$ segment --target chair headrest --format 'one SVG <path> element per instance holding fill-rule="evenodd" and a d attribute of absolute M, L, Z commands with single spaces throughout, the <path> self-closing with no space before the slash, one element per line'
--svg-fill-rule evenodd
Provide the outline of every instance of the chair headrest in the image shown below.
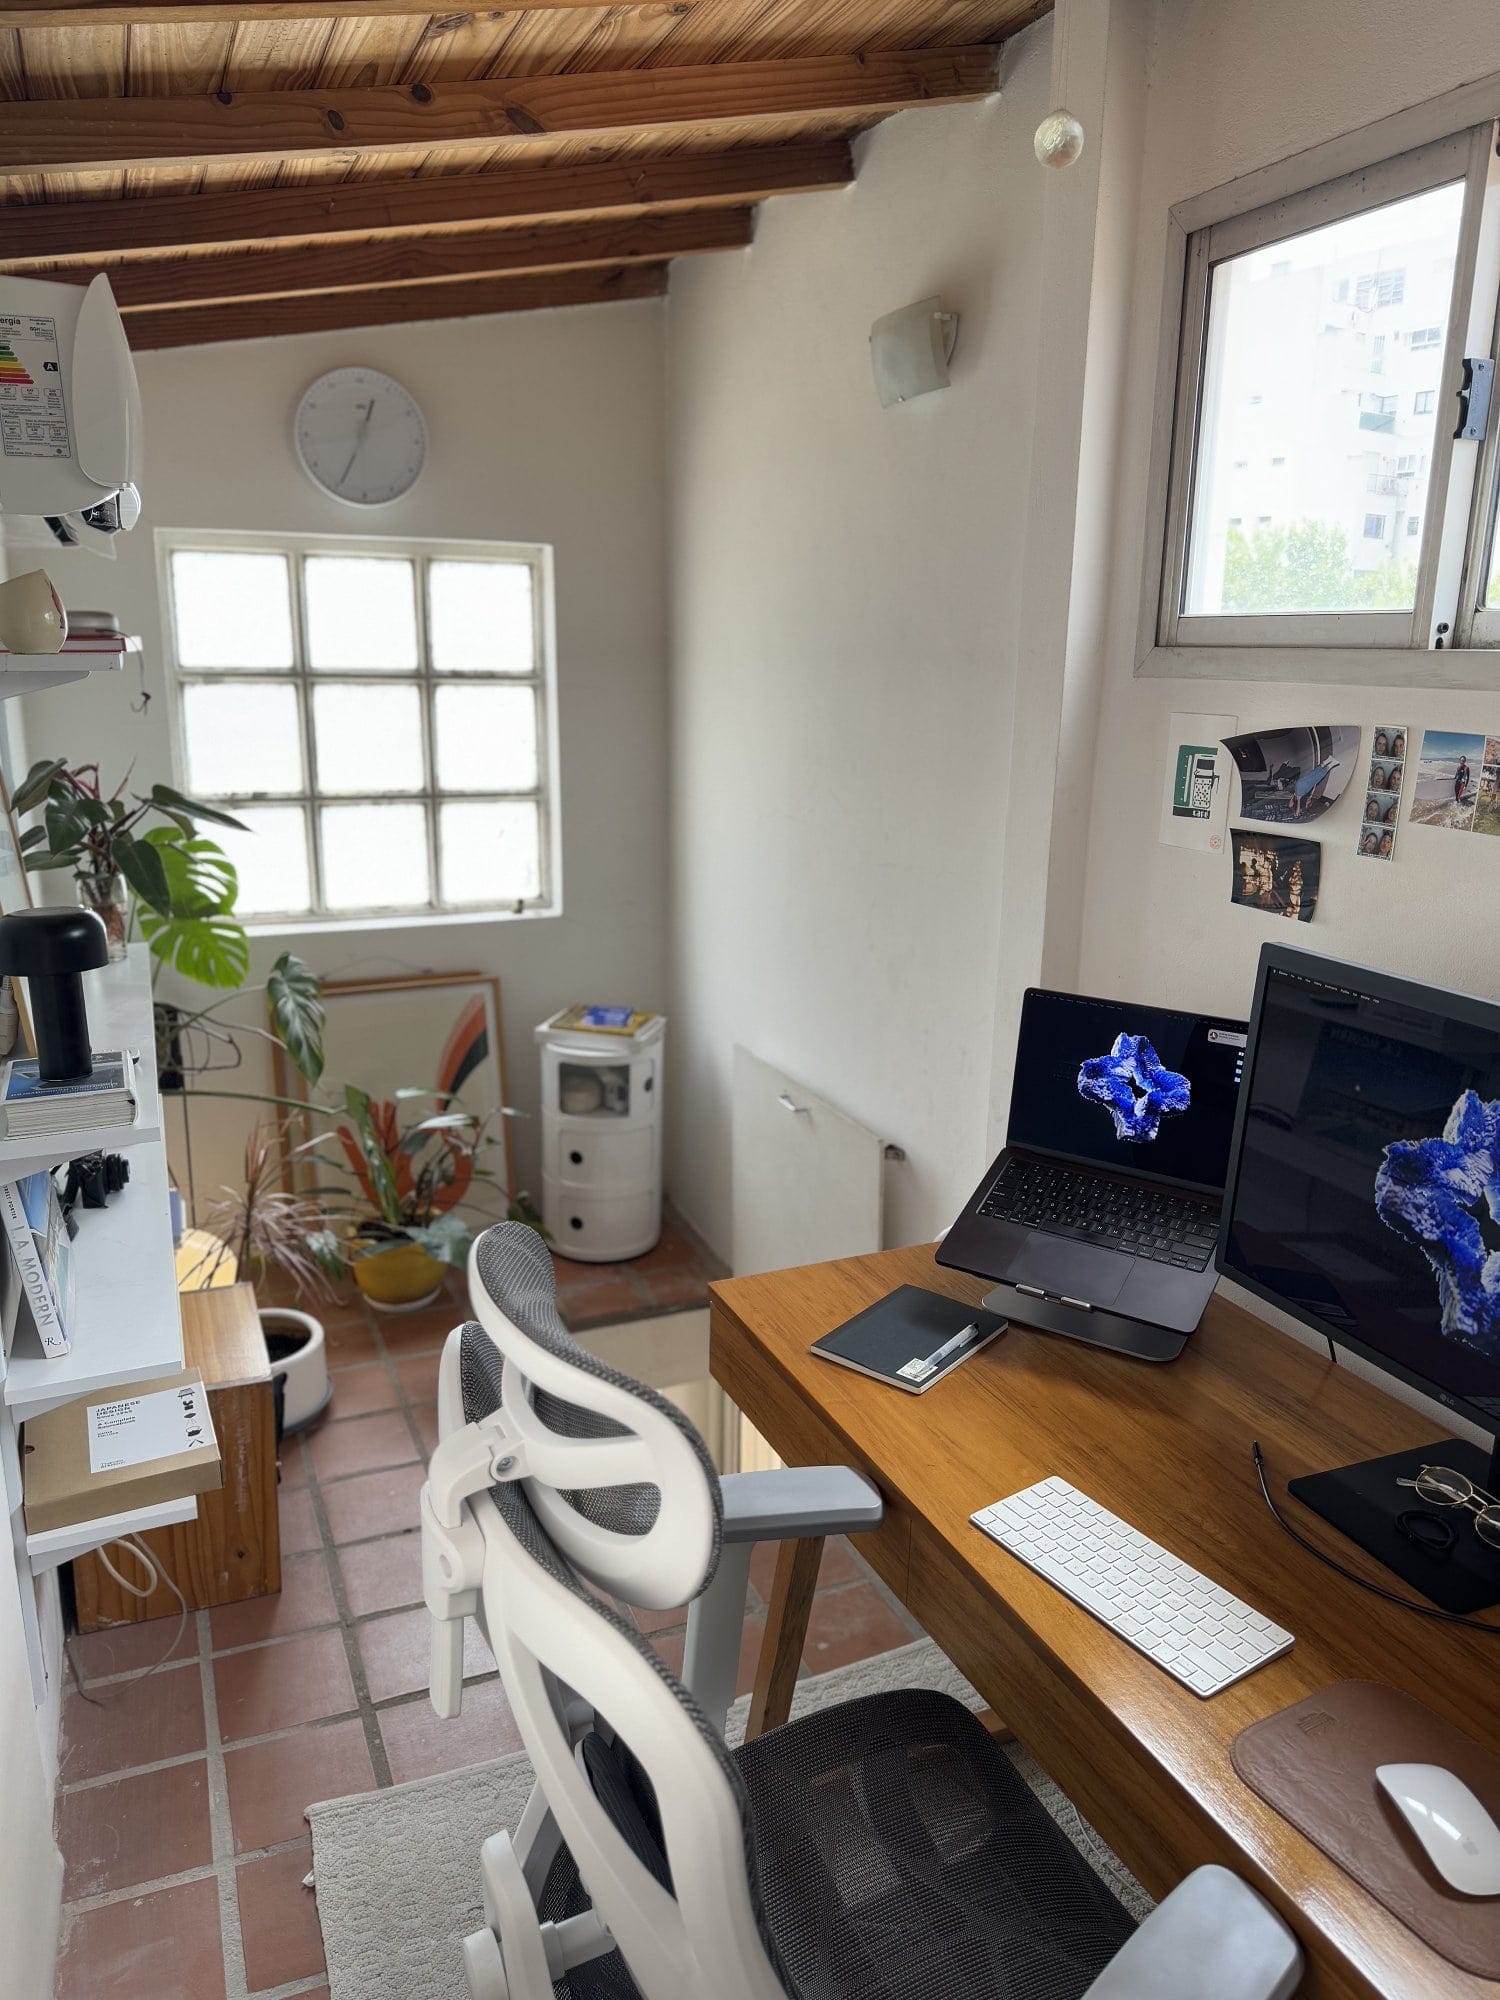
<path fill-rule="evenodd" d="M 665 1396 L 607 1364 L 572 1338 L 558 1311 L 553 1263 L 543 1238 L 525 1224 L 506 1222 L 483 1231 L 470 1251 L 470 1297 L 478 1325 L 464 1328 L 460 1353 L 465 1417 L 472 1423 L 501 1407 L 520 1428 L 535 1427 L 533 1474 L 522 1483 L 540 1521 L 565 1558 L 593 1581 L 641 1606 L 664 1608 L 685 1603 L 704 1589 L 716 1570 L 722 1539 L 722 1501 L 717 1473 L 697 1429 Z M 642 1476 L 626 1479 L 595 1476 L 605 1439 L 635 1446 L 632 1462 Z M 534 1462 L 545 1457 L 549 1476 L 537 1477 Z"/>

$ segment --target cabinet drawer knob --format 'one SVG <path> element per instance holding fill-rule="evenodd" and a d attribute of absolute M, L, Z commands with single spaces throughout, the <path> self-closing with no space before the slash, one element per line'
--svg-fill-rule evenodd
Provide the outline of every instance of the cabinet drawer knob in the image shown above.
<path fill-rule="evenodd" d="M 570 1227 L 576 1230 L 581 1230 L 584 1226 L 582 1218 L 575 1216 L 570 1218 Z"/>
<path fill-rule="evenodd" d="M 579 1150 L 571 1150 L 569 1156 L 570 1164 L 579 1165 L 583 1163 L 584 1157 Z"/>

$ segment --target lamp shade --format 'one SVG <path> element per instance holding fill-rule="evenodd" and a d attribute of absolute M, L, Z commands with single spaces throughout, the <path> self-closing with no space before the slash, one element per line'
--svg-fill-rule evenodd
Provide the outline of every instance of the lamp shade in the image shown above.
<path fill-rule="evenodd" d="M 932 296 L 876 319 L 870 333 L 871 358 L 876 389 L 882 406 L 888 407 L 949 385 L 949 365 L 957 338 L 959 314 L 943 310 L 940 298 Z"/>
<path fill-rule="evenodd" d="M 21 976 L 28 980 L 40 1078 L 47 1082 L 75 1081 L 92 1074 L 92 1056 L 81 978 L 82 971 L 105 967 L 109 958 L 107 933 L 98 915 L 75 906 L 15 912 L 0 918 L 0 976 Z"/>

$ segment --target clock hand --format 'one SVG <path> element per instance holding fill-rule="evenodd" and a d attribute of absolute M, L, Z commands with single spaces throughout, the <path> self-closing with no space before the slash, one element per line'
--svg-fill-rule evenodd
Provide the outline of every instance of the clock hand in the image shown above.
<path fill-rule="evenodd" d="M 338 487 L 342 488 L 350 473 L 363 443 L 370 424 L 376 400 L 373 396 L 364 408 L 364 416 L 359 428 L 350 458 L 337 482 Z"/>

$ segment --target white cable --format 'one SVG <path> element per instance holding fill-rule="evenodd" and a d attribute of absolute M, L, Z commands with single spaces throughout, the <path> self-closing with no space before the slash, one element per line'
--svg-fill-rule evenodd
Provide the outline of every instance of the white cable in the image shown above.
<path fill-rule="evenodd" d="M 145 1601 L 161 1586 L 165 1586 L 177 1600 L 179 1607 L 179 1620 L 172 1642 L 158 1661 L 142 1672 L 149 1673 L 166 1664 L 177 1650 L 184 1635 L 189 1609 L 184 1595 L 173 1578 L 135 1534 L 118 1538 L 115 1543 L 101 1547 L 97 1552 L 101 1565 L 122 1590 L 138 1600 Z M 134 1555 L 150 1579 L 144 1589 L 131 1583 L 115 1567 L 108 1553 L 109 1546 L 118 1546 Z"/>

